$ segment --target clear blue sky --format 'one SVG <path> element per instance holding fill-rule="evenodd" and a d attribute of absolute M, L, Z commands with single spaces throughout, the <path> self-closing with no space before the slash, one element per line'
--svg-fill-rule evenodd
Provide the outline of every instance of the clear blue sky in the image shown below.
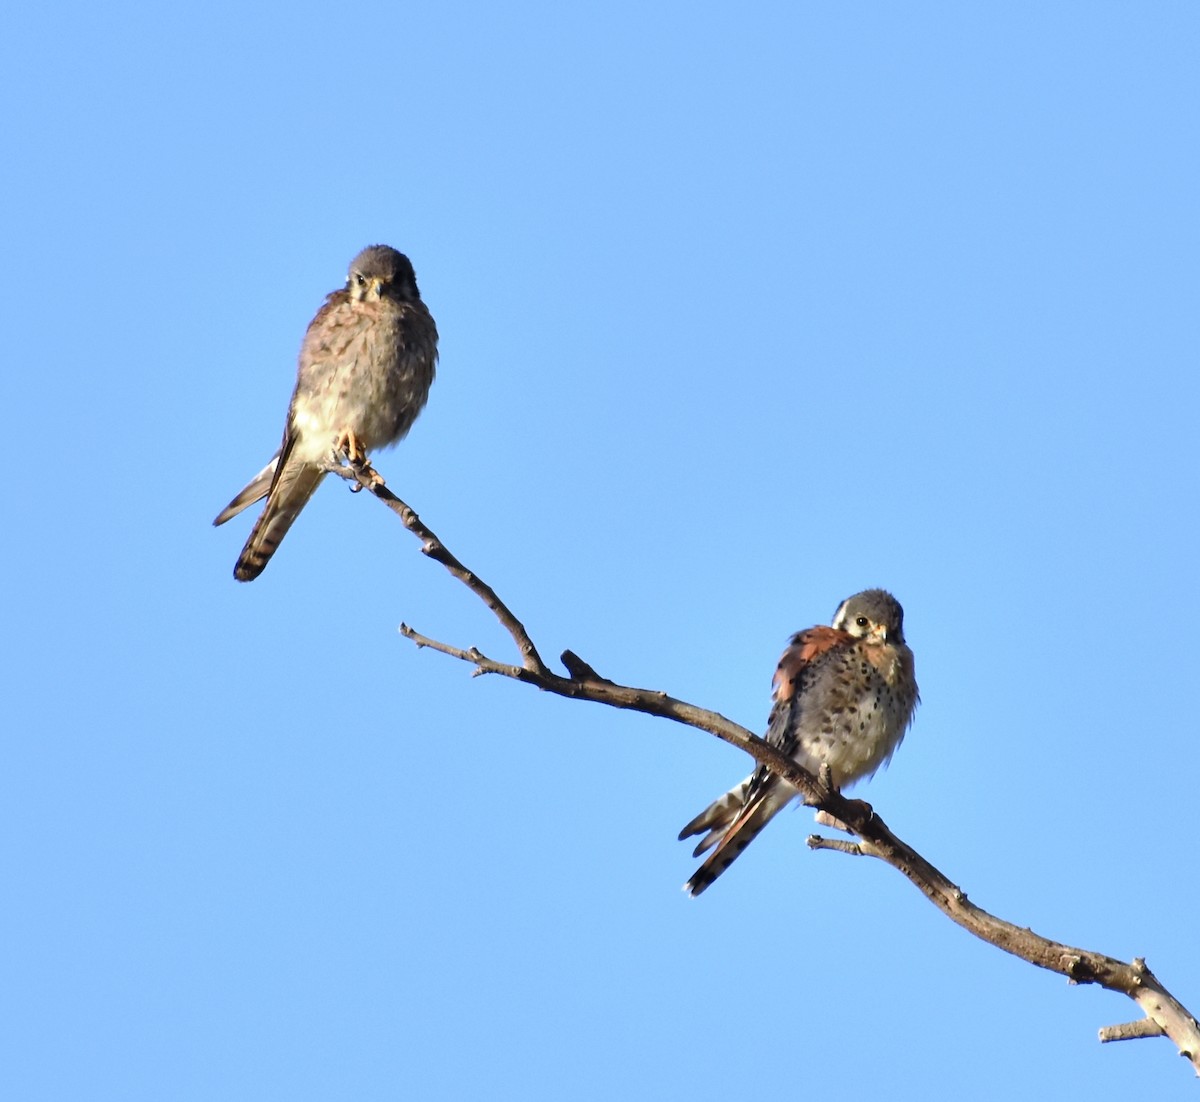
<path fill-rule="evenodd" d="M 8 1098 L 28 1100 L 923 1098 L 1194 1098 L 1192 1075 L 1165 1040 L 1099 1047 L 1097 1028 L 1137 1015 L 1131 1002 L 1019 964 L 953 927 L 885 866 L 805 849 L 809 812 L 783 814 L 709 894 L 692 903 L 678 889 L 694 867 L 677 829 L 748 767 L 746 757 L 701 733 L 487 679 L 397 636 L 398 623 L 505 658 L 513 651 L 491 617 L 374 500 L 325 485 L 259 582 L 236 585 L 230 571 L 251 519 L 213 530 L 209 520 L 277 446 L 304 326 L 359 247 L 381 240 L 408 252 L 442 333 L 442 366 L 425 415 L 378 468 L 458 554 L 507 597 L 548 656 L 570 646 L 608 676 L 666 690 L 762 729 L 774 663 L 790 632 L 826 619 L 849 592 L 883 584 L 903 600 L 925 704 L 890 770 L 856 792 L 986 908 L 1050 936 L 1149 964 L 1194 1011 L 1200 1011 L 1197 682 L 1198 43 L 1200 7 L 1182 3 L 514 4 L 96 6 L 70 3 L 10 12 L 0 52 L 8 414 L 0 809 L 0 1055 Z"/>

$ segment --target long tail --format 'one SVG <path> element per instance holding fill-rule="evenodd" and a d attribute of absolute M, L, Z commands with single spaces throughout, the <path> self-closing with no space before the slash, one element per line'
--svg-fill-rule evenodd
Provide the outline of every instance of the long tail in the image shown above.
<path fill-rule="evenodd" d="M 312 464 L 285 461 L 270 490 L 266 507 L 256 522 L 235 566 L 234 575 L 238 581 L 251 581 L 261 574 L 287 532 L 324 477 L 325 472 Z"/>
<path fill-rule="evenodd" d="M 745 799 L 751 780 L 747 778 L 715 801 L 681 830 L 680 840 L 707 831 L 706 835 L 697 846 L 693 855 L 697 857 L 709 849 L 714 850 L 683 887 L 693 898 L 702 893 L 724 872 L 789 800 L 792 793 L 780 792 L 781 784 L 775 777 L 746 804 Z"/>

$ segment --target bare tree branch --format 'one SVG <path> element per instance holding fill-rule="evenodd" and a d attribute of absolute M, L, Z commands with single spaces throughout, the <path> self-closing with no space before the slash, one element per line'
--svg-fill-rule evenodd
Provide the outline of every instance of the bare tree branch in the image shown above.
<path fill-rule="evenodd" d="M 512 637 L 527 669 L 540 672 L 549 672 L 523 625 L 489 586 L 462 564 L 445 546 L 435 534 L 422 523 L 415 511 L 388 490 L 382 480 L 368 463 L 343 465 L 330 463 L 328 470 L 348 480 L 358 482 L 358 489 L 367 489 L 388 506 L 399 518 L 406 528 L 422 541 L 422 553 L 440 563 L 482 600 Z"/>
<path fill-rule="evenodd" d="M 808 840 L 809 848 L 880 859 L 903 874 L 945 915 L 983 941 L 1039 967 L 1064 975 L 1075 984 L 1095 984 L 1130 997 L 1146 1016 L 1141 1020 L 1100 1029 L 1101 1042 L 1167 1035 L 1200 1075 L 1200 1027 L 1186 1008 L 1165 989 L 1140 957 L 1129 964 L 1103 954 L 1062 944 L 1001 919 L 970 902 L 964 892 L 922 856 L 897 837 L 865 801 L 846 799 L 832 787 L 827 770 L 817 778 L 753 733 L 725 717 L 658 691 L 623 685 L 600 676 L 589 664 L 569 650 L 561 654 L 567 677 L 548 669 L 520 621 L 486 583 L 461 563 L 405 503 L 391 493 L 368 465 L 330 468 L 381 499 L 422 542 L 422 552 L 444 566 L 482 600 L 512 637 L 522 658 L 521 666 L 496 661 L 474 648 L 458 648 L 423 635 L 403 623 L 399 632 L 420 647 L 427 647 L 472 665 L 475 675 L 496 673 L 559 695 L 658 716 L 701 729 L 741 749 L 798 788 L 807 804 L 819 809 L 819 821 L 836 823 L 858 838 L 856 842 L 812 836 Z"/>

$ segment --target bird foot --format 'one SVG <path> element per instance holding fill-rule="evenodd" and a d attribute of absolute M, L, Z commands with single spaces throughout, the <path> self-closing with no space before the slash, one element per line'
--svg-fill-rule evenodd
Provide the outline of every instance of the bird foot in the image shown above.
<path fill-rule="evenodd" d="M 348 461 L 355 466 L 362 466 L 366 463 L 367 457 L 362 442 L 352 428 L 344 427 L 335 440 L 334 450 L 345 455 Z"/>
<path fill-rule="evenodd" d="M 821 806 L 829 797 L 841 795 L 840 791 L 834 782 L 831 769 L 827 763 L 822 763 L 817 774 L 817 798 L 805 798 L 804 803 L 808 806 L 818 807 L 815 817 L 819 824 L 850 833 L 854 833 L 842 820 L 825 810 L 820 810 Z M 874 814 L 872 806 L 864 800 L 853 799 L 845 801 L 856 811 L 868 819 Z"/>
<path fill-rule="evenodd" d="M 353 429 L 345 427 L 334 442 L 334 451 L 344 455 L 356 472 L 366 477 L 369 482 L 369 488 L 373 490 L 385 485 L 385 481 L 370 464 L 362 442 Z M 361 484 L 355 488 L 355 492 L 362 488 Z"/>
<path fill-rule="evenodd" d="M 808 806 L 817 806 L 830 796 L 839 794 L 839 790 L 834 783 L 831 770 L 827 763 L 822 763 L 819 768 L 817 776 L 817 798 L 805 798 L 803 802 Z"/>

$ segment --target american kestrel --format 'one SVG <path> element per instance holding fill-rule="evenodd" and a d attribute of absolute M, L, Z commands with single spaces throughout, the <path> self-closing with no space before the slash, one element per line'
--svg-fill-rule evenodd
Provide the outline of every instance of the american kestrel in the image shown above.
<path fill-rule="evenodd" d="M 394 444 L 405 436 L 426 402 L 435 373 L 438 334 L 432 316 L 420 298 L 413 268 L 407 256 L 383 244 L 365 248 L 351 262 L 345 287 L 330 294 L 309 325 L 301 347 L 297 377 L 280 450 L 213 521 L 218 526 L 264 497 L 268 500 L 243 549 L 233 572 L 238 581 L 251 581 L 260 574 L 327 471 L 326 463 L 340 451 L 356 461 L 365 461 L 368 452 Z"/>
<path fill-rule="evenodd" d="M 902 741 L 919 699 L 912 652 L 903 639 L 903 608 L 891 594 L 881 589 L 869 589 L 847 599 L 837 608 L 831 627 L 816 626 L 795 634 L 779 663 L 773 680 L 773 700 L 766 740 L 815 775 L 827 764 L 837 789 L 870 775 L 887 762 Z M 715 801 L 680 831 L 680 840 L 707 832 L 695 849 L 694 857 L 714 849 L 684 887 L 694 897 L 704 891 L 736 858 L 778 812 L 797 794 L 797 789 L 760 765 L 754 773 Z"/>

